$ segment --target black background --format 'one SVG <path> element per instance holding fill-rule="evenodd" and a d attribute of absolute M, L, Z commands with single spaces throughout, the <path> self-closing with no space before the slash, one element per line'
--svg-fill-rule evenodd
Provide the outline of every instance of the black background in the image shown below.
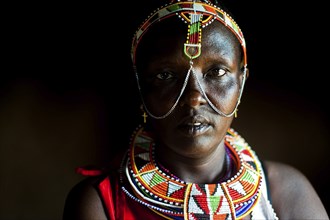
<path fill-rule="evenodd" d="M 65 3 L 50 2 L 37 4 L 27 3 L 7 6 L 2 29 L 2 45 L 3 51 L 0 87 L 0 141 L 2 186 L 4 198 L 1 205 L 0 218 L 19 217 L 47 219 L 50 213 L 56 220 L 61 214 L 65 196 L 72 185 L 80 179 L 73 172 L 74 167 L 87 163 L 98 164 L 107 164 L 112 155 L 124 147 L 132 129 L 139 120 L 138 102 L 134 80 L 131 73 L 129 49 L 132 37 L 132 23 L 136 22 L 129 12 L 134 6 L 129 2 L 101 4 L 88 2 Z M 329 207 L 329 125 L 328 88 L 329 62 L 328 21 L 325 3 L 320 1 L 304 4 L 299 1 L 259 1 L 230 0 L 226 2 L 243 32 L 247 42 L 248 64 L 250 71 L 239 110 L 239 114 L 233 125 L 257 151 L 262 158 L 281 161 L 295 166 L 309 178 L 327 207 Z M 46 184 L 39 184 L 47 179 Z"/>

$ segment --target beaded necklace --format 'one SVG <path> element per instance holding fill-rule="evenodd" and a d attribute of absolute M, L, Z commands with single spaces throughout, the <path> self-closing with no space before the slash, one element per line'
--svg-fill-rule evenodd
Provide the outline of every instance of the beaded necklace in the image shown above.
<path fill-rule="evenodd" d="M 126 158 L 123 160 L 121 172 L 122 190 L 132 199 L 145 206 L 166 219 L 241 219 L 251 213 L 251 212 L 259 200 L 261 181 L 261 171 L 258 159 L 254 152 L 240 135 L 239 135 L 232 129 L 228 129 L 225 139 L 225 145 L 227 154 L 236 168 L 236 173 L 226 180 L 213 184 L 198 184 L 186 182 L 173 175 L 168 171 L 163 169 L 155 161 L 154 149 L 155 145 L 152 134 L 146 131 L 142 128 L 138 128 L 133 134 L 129 151 Z M 124 182 L 124 177 L 128 182 L 125 189 Z"/>

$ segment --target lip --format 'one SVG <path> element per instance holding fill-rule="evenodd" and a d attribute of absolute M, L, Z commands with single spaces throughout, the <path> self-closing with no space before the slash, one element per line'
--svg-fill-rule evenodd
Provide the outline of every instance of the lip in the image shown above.
<path fill-rule="evenodd" d="M 208 119 L 205 117 L 201 115 L 195 115 L 186 117 L 181 121 L 178 126 L 179 129 L 182 134 L 189 137 L 193 137 L 201 135 L 207 132 L 211 127 L 211 125 Z"/>

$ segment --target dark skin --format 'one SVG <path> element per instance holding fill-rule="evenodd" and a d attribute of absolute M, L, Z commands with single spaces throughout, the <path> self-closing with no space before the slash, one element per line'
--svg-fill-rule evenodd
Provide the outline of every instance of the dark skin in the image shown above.
<path fill-rule="evenodd" d="M 174 111 L 167 117 L 163 119 L 153 119 L 148 116 L 148 121 L 154 129 L 157 139 L 156 158 L 174 174 L 187 182 L 202 183 L 215 183 L 223 173 L 226 168 L 223 164 L 225 152 L 224 147 L 224 137 L 233 120 L 233 117 L 223 117 L 212 109 L 199 89 L 196 79 L 190 76 L 187 86 Z M 147 32 L 140 43 L 137 54 L 138 69 L 140 73 L 144 91 L 143 93 L 148 109 L 155 115 L 165 114 L 172 106 L 189 68 L 189 59 L 184 55 L 182 47 L 185 40 L 187 28 L 178 21 L 171 20 L 167 22 L 161 22 Z M 219 22 L 214 22 L 202 31 L 202 54 L 197 58 L 193 60 L 193 70 L 200 81 L 207 95 L 214 105 L 224 113 L 230 113 L 235 107 L 243 80 L 243 71 L 242 53 L 239 42 L 233 34 Z M 265 167 L 269 176 L 269 184 L 273 207 L 279 219 L 329 219 L 325 209 L 319 197 L 313 187 L 304 175 L 296 169 L 288 165 L 271 161 L 264 161 Z M 93 185 L 94 179 L 87 179 L 76 186 L 69 195 L 66 203 L 64 215 L 68 219 L 106 219 L 101 200 Z"/>
<path fill-rule="evenodd" d="M 168 117 L 160 120 L 149 119 L 158 136 L 159 144 L 156 149 L 157 160 L 179 177 L 189 182 L 202 183 L 213 183 L 222 175 L 224 156 L 224 137 L 234 117 L 225 117 L 221 116 L 213 110 L 203 96 L 194 77 L 190 76 L 188 83 L 178 105 Z M 174 93 L 180 91 L 189 67 L 189 58 L 183 53 L 184 33 L 188 27 L 182 27 L 178 30 L 173 30 L 170 22 L 165 21 L 160 28 L 154 27 L 141 43 L 141 51 L 138 51 L 138 55 L 144 58 L 141 62 L 145 60 L 146 64 L 142 63 L 141 73 L 143 79 L 148 79 L 148 94 L 145 95 L 146 105 L 154 115 L 161 115 L 165 113 L 164 109 L 170 109 L 175 100 L 166 97 L 178 97 Z M 222 112 L 229 113 L 234 109 L 238 98 L 239 90 L 242 84 L 243 75 L 242 71 L 241 51 L 238 41 L 226 28 L 219 24 L 215 24 L 203 31 L 202 55 L 193 60 L 193 70 L 203 86 L 208 97 Z M 157 58 L 152 62 L 148 62 L 148 53 Z M 157 41 L 148 39 L 155 39 L 154 34 L 163 31 Z M 221 32 L 214 30 L 221 28 Z"/>

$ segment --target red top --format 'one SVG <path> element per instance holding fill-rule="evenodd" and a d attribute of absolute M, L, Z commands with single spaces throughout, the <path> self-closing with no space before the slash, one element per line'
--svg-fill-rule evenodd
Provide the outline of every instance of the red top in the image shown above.
<path fill-rule="evenodd" d="M 149 220 L 164 219 L 149 208 L 132 199 L 128 197 L 122 189 L 119 180 L 119 173 L 115 172 L 108 172 L 105 175 L 104 171 L 95 169 L 77 168 L 76 172 L 85 176 L 99 176 L 100 178 L 97 185 L 95 186 L 100 196 L 104 206 L 105 211 L 109 220 L 136 220 L 147 219 Z"/>

